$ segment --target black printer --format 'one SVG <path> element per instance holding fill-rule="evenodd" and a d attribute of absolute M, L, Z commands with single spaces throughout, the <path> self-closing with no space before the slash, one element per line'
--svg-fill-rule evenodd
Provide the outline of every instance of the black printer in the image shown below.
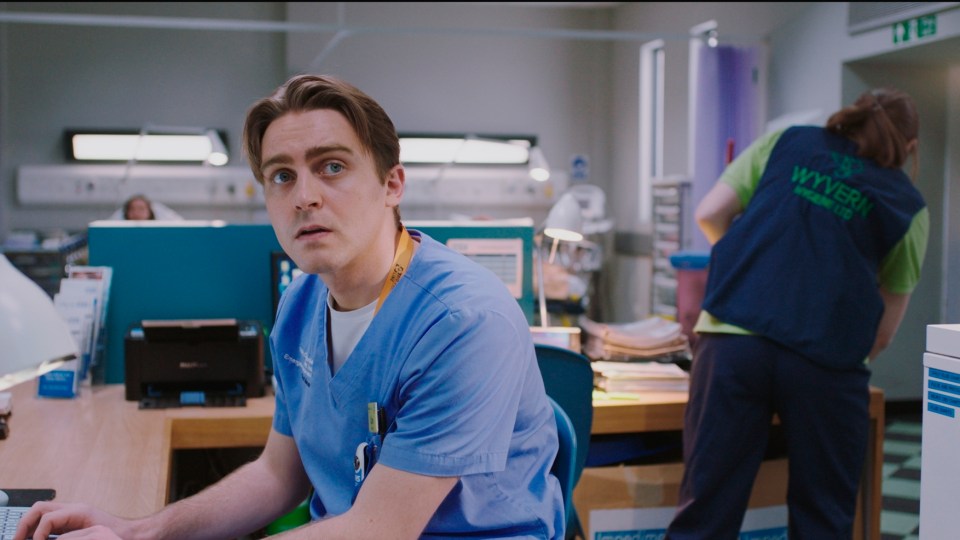
<path fill-rule="evenodd" d="M 205 406 L 245 406 L 247 397 L 263 397 L 265 387 L 263 333 L 261 324 L 254 320 L 239 321 L 235 319 L 191 319 L 187 320 L 144 320 L 130 326 L 125 337 L 125 378 L 126 400 L 140 401 L 140 408 L 164 408 L 190 405 Z"/>

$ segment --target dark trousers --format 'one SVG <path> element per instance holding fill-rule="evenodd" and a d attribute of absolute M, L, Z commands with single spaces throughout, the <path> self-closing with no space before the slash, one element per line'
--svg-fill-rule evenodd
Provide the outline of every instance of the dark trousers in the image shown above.
<path fill-rule="evenodd" d="M 666 533 L 669 540 L 710 540 L 737 539 L 756 475 L 766 450 L 773 414 L 779 415 L 786 444 L 789 472 L 787 495 L 790 540 L 848 540 L 852 537 L 857 495 L 868 442 L 869 414 L 869 370 L 865 367 L 844 371 L 828 370 L 767 339 L 756 336 L 700 334 L 691 371 L 690 396 L 686 411 L 683 438 L 685 468 L 677 512 Z"/>

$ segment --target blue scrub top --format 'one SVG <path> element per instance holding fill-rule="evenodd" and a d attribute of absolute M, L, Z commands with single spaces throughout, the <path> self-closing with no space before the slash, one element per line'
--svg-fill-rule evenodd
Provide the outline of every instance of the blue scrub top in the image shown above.
<path fill-rule="evenodd" d="M 554 415 L 547 400 L 525 315 L 497 275 L 422 233 L 410 231 L 421 243 L 406 273 L 388 297 L 342 368 L 331 376 L 327 344 L 327 288 L 316 275 L 302 275 L 284 293 L 270 341 L 277 384 L 274 429 L 294 438 L 315 491 L 310 510 L 315 519 L 340 514 L 349 509 L 355 495 L 354 456 L 359 443 L 369 441 L 367 403 L 375 402 L 385 409 L 386 431 L 378 462 L 414 474 L 461 477 L 423 532 L 425 537 L 520 538 L 562 538 L 564 530 L 563 504 L 557 479 L 549 474 L 558 446 Z"/>

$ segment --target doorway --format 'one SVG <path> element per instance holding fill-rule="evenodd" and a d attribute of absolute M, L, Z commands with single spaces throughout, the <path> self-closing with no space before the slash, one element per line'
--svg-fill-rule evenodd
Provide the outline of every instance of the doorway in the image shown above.
<path fill-rule="evenodd" d="M 957 177 L 960 170 L 960 68 L 960 37 L 884 54 L 844 64 L 842 80 L 842 103 L 852 103 L 863 91 L 880 86 L 892 86 L 911 94 L 916 101 L 920 117 L 919 176 L 916 182 L 927 203 L 930 214 L 930 230 L 928 248 L 919 283 L 912 295 L 908 310 L 893 343 L 872 364 L 872 384 L 883 388 L 889 401 L 921 401 L 923 380 L 922 355 L 926 348 L 926 325 L 960 321 L 960 212 L 947 210 L 960 208 L 960 186 Z"/>

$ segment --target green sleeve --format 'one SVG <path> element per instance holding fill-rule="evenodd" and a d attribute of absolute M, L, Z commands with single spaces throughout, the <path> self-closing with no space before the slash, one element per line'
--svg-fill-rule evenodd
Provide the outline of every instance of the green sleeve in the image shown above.
<path fill-rule="evenodd" d="M 927 247 L 929 227 L 929 210 L 925 207 L 915 215 L 907 232 L 881 263 L 879 276 L 880 284 L 890 292 L 900 294 L 907 294 L 912 292 L 919 280 L 921 270 Z"/>
<path fill-rule="evenodd" d="M 763 135 L 758 138 L 730 163 L 721 175 L 720 180 L 733 188 L 744 208 L 748 205 L 765 169 L 773 148 L 786 128 Z"/>

